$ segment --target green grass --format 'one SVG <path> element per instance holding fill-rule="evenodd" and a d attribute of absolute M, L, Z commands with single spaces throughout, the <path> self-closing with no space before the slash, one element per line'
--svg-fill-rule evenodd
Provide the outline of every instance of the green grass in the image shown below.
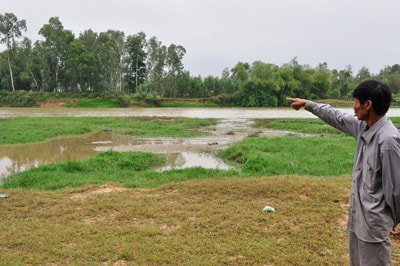
<path fill-rule="evenodd" d="M 320 176 L 350 174 L 352 169 L 354 151 L 356 143 L 354 138 L 346 136 L 332 136 L 328 137 L 298 137 L 248 138 L 241 142 L 235 144 L 220 152 L 220 156 L 225 160 L 239 166 L 243 174 L 257 176 L 290 175 L 303 175 Z"/>
<path fill-rule="evenodd" d="M 9 198 L 0 200 L 1 217 L 0 230 L 0 265 L 246 265 L 348 265 L 348 254 L 346 225 L 351 177 L 351 171 L 355 142 L 351 137 L 325 129 L 324 124 L 314 123 L 315 119 L 307 120 L 297 119 L 291 122 L 270 121 L 260 126 L 278 129 L 293 130 L 317 135 L 312 137 L 252 137 L 235 144 L 220 153 L 221 157 L 238 167 L 236 171 L 229 171 L 195 168 L 157 172 L 151 170 L 164 162 L 162 156 L 149 153 L 135 152 L 120 153 L 111 151 L 103 153 L 84 161 L 70 161 L 42 166 L 8 178 L 0 190 L 9 194 Z M 87 120 L 78 118 L 74 121 L 55 118 L 65 123 L 59 134 L 77 134 L 83 127 L 90 131 L 105 128 L 138 134 L 140 126 L 130 127 L 132 121 L 123 119 L 97 120 Z M 37 126 L 24 126 L 29 120 L 15 120 L 12 125 L 22 140 L 32 141 L 31 135 L 45 135 L 44 139 L 52 137 L 58 126 L 48 126 L 44 123 Z M 170 122 L 143 119 L 144 134 L 162 136 L 174 132 L 165 128 Z M 196 134 L 197 120 L 185 120 L 176 134 Z M 397 236 L 392 236 L 393 255 L 393 265 L 399 264 L 400 242 Z M 276 213 L 266 213 L 261 210 L 267 205 L 275 207 Z M 392 119 L 397 125 L 400 119 Z M 55 131 L 47 136 L 46 131 Z"/>
<path fill-rule="evenodd" d="M 195 129 L 203 127 L 213 125 L 215 121 L 208 119 L 180 118 L 146 118 L 100 117 L 21 117 L 4 120 L 0 120 L 0 144 L 17 144 L 44 141 L 54 137 L 74 135 L 105 130 L 115 130 L 122 134 L 151 137 L 156 136 L 185 137 L 192 137 L 206 134 Z"/>
<path fill-rule="evenodd" d="M 309 134 L 335 134 L 339 135 L 344 133 L 328 125 L 322 121 L 318 119 L 257 119 L 254 127 L 271 129 L 284 130 L 298 132 Z"/>
<path fill-rule="evenodd" d="M 307 119 L 288 118 L 286 119 L 257 119 L 254 126 L 260 128 L 264 128 L 281 130 L 285 130 L 310 134 L 333 135 L 331 134 L 340 135 L 344 135 L 344 133 L 328 125 L 320 119 L 313 119 L 315 118 Z M 391 117 L 390 119 L 397 128 L 400 128 L 400 117 Z"/>
<path fill-rule="evenodd" d="M 80 161 L 69 161 L 44 165 L 29 170 L 25 172 L 18 173 L 4 180 L 2 187 L 6 189 L 15 188 L 35 189 L 44 190 L 56 190 L 68 188 L 72 188 L 95 184 L 100 185 L 112 183 L 122 185 L 129 188 L 153 188 L 188 180 L 197 179 L 205 179 L 237 176 L 237 171 L 226 171 L 200 168 L 180 169 L 161 172 L 154 172 L 154 167 L 161 166 L 165 163 L 165 157 L 151 153 L 139 152 L 120 152 L 108 151 L 99 154 L 91 159 Z"/>
<path fill-rule="evenodd" d="M 88 186 L 52 192 L 46 191 L 12 189 L 7 191 L 11 196 L 7 199 L 0 200 L 0 207 L 2 211 L 0 257 L 0 265 L 347 265 L 347 246 L 345 225 L 350 177 L 315 178 L 282 176 L 270 178 L 225 179 L 182 182 L 150 190 L 126 189 L 117 185 Z M 276 213 L 266 213 L 261 210 L 267 205 L 274 206 Z"/>
<path fill-rule="evenodd" d="M 158 156 L 150 158 L 148 153 L 104 153 L 85 161 L 69 161 L 41 166 L 15 175 L 5 180 L 3 188 L 58 189 L 93 184 L 117 183 L 129 188 L 152 188 L 187 180 L 232 177 L 291 175 L 330 176 L 346 174 L 351 174 L 355 145 L 355 140 L 347 135 L 339 134 L 335 130 L 327 131 L 324 124 L 315 119 L 293 120 L 263 120 L 259 126 L 312 133 L 331 132 L 318 137 L 250 137 L 232 145 L 226 149 L 219 152 L 219 156 L 237 169 L 231 171 L 197 168 L 166 171 L 160 173 L 152 170 L 155 166 L 160 166 L 165 158 Z M 117 130 L 125 134 L 153 136 L 192 136 L 200 133 L 193 128 L 200 128 L 209 124 L 213 121 L 194 119 L 171 119 L 149 118 L 134 119 L 130 118 L 43 118 L 34 119 L 23 118 L 2 121 L 4 124 L 11 123 L 10 128 L 17 129 L 14 134 L 3 134 L 11 139 L 20 136 L 28 138 L 25 142 L 32 142 L 35 136 L 41 136 L 40 140 L 59 134 L 63 135 L 109 128 Z M 114 165 L 120 161 L 124 161 L 129 167 Z M 135 169 L 134 162 L 146 167 L 142 169 Z M 16 141 L 23 142 L 20 138 Z"/>

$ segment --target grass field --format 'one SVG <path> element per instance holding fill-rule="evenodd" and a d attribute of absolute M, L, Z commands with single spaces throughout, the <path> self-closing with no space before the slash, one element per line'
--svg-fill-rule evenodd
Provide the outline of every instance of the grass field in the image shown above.
<path fill-rule="evenodd" d="M 0 202 L 2 212 L 0 256 L 0 265 L 345 265 L 347 260 L 345 223 L 348 188 L 350 183 L 347 177 L 315 178 L 282 176 L 269 178 L 225 179 L 188 181 L 153 189 L 127 189 L 116 184 L 100 186 L 88 186 L 57 191 L 47 191 L 12 189 L 7 191 L 11 197 Z M 276 213 L 266 213 L 261 210 L 267 205 L 274 206 Z"/>
<path fill-rule="evenodd" d="M 137 152 L 121 153 L 107 152 L 85 161 L 70 161 L 38 167 L 10 178 L 0 189 L 0 193 L 8 193 L 10 197 L 0 200 L 1 217 L 0 230 L 0 265 L 348 265 L 346 221 L 351 180 L 351 167 L 355 142 L 349 137 L 327 128 L 324 124 L 305 119 L 299 123 L 293 120 L 277 121 L 270 120 L 258 121 L 258 126 L 264 128 L 282 128 L 318 135 L 314 137 L 252 137 L 235 144 L 220 153 L 222 158 L 237 166 L 238 171 L 221 171 L 197 168 L 166 171 L 162 173 L 151 171 L 153 166 L 162 163 L 162 158 L 153 154 Z M 45 135 L 44 140 L 52 135 L 46 135 L 47 130 L 38 131 L 47 124 L 51 128 L 52 123 L 45 123 L 40 127 L 33 126 L 22 129 L 26 121 L 17 119 L 11 122 L 1 121 L 2 125 L 28 133 L 14 134 L 12 143 L 30 142 L 29 136 Z M 78 134 L 89 122 L 76 118 L 77 123 L 58 118 L 58 127 L 66 131 L 56 134 Z M 400 238 L 392 235 L 393 253 L 393 265 L 400 264 Z M 130 130 L 123 120 L 118 127 L 110 121 L 103 120 L 99 126 L 90 130 L 115 127 L 126 132 Z M 200 127 L 198 122 L 176 120 L 181 132 Z M 153 127 L 151 119 L 134 125 L 137 133 Z M 169 134 L 165 127 L 177 127 L 170 122 L 158 124 L 160 134 Z M 276 212 L 262 212 L 264 206 L 273 206 Z M 2 134 L 2 143 L 8 143 L 7 134 Z"/>

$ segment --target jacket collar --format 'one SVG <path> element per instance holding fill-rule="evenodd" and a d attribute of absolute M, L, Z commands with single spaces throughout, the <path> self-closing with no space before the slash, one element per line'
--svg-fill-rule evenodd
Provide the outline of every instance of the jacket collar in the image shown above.
<path fill-rule="evenodd" d="M 388 118 L 386 115 L 381 118 L 370 128 L 369 129 L 365 122 L 364 134 L 363 132 L 361 135 L 361 139 L 366 143 L 364 144 L 369 144 L 375 135 L 382 126 L 388 122 Z"/>

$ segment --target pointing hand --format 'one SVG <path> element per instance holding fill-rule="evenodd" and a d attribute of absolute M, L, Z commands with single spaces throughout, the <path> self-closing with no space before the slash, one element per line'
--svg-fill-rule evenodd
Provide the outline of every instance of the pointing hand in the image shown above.
<path fill-rule="evenodd" d="M 291 107 L 296 110 L 298 110 L 305 105 L 308 101 L 309 100 L 298 98 L 286 98 L 287 100 L 292 102 Z"/>

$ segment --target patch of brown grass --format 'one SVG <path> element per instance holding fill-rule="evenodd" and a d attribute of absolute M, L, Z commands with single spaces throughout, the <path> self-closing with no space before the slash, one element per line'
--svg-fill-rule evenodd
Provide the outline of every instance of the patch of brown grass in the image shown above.
<path fill-rule="evenodd" d="M 298 177 L 275 177 L 273 178 L 206 180 L 185 182 L 153 190 L 126 189 L 117 185 L 97 186 L 52 192 L 20 190 L 8 190 L 9 198 L 0 200 L 1 215 L 0 232 L 0 265 L 80 265 L 84 264 L 123 265 L 347 265 L 347 234 L 344 221 L 347 212 L 348 192 L 350 181 L 349 177 L 316 178 Z M 396 235 L 393 239 L 394 259 L 398 260 L 399 248 Z M 261 212 L 266 204 L 275 207 L 276 213 Z"/>
<path fill-rule="evenodd" d="M 123 187 L 119 186 L 115 186 L 108 184 L 97 187 L 91 187 L 85 190 L 71 193 L 71 199 L 84 199 L 91 196 L 101 194 L 110 193 L 121 192 L 127 190 Z"/>

